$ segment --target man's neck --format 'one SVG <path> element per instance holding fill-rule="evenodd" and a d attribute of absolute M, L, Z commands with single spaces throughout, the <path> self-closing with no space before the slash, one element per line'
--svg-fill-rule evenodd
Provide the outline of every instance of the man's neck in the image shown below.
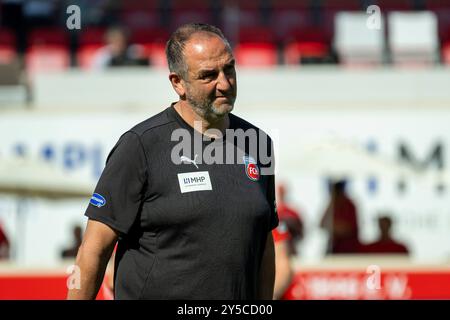
<path fill-rule="evenodd" d="M 183 119 L 187 123 L 196 130 L 212 138 L 220 138 L 213 133 L 205 132 L 210 129 L 216 129 L 220 131 L 224 135 L 225 131 L 229 126 L 229 116 L 227 115 L 215 121 L 209 120 L 204 118 L 195 111 L 187 102 L 181 100 L 174 104 L 174 108 Z"/>

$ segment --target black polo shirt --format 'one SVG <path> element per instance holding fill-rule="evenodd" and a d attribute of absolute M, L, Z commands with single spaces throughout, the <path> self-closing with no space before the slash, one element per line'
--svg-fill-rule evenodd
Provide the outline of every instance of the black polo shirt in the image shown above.
<path fill-rule="evenodd" d="M 245 163 L 223 164 L 200 159 L 194 145 L 194 129 L 185 122 L 172 105 L 162 112 L 137 125 L 122 135 L 110 153 L 85 215 L 90 218 L 107 224 L 121 234 L 116 255 L 115 268 L 115 299 L 256 299 L 259 271 L 267 235 L 278 223 L 275 204 L 274 174 L 262 175 L 260 170 L 271 165 L 261 163 L 257 153 L 249 156 L 251 149 L 247 143 L 243 151 L 240 143 L 226 138 L 201 142 L 202 150 L 217 144 L 223 146 L 224 157 L 233 151 L 237 158 L 240 150 L 245 153 Z M 173 150 L 179 150 L 181 138 L 175 141 L 172 135 L 178 129 L 189 132 L 192 138 L 190 154 L 184 149 L 174 156 Z M 260 129 L 230 113 L 230 129 L 254 130 L 261 133 Z M 272 144 L 268 138 L 268 146 Z"/>

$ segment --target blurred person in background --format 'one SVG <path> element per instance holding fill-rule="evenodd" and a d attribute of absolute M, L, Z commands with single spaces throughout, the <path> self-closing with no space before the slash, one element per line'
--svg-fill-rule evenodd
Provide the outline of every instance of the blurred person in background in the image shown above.
<path fill-rule="evenodd" d="M 294 275 L 294 271 L 291 262 L 291 255 L 290 244 L 291 236 L 289 232 L 286 224 L 284 221 L 280 221 L 278 227 L 272 231 L 273 236 L 275 245 L 275 272 L 274 299 L 277 300 L 282 298 L 287 289 L 290 285 L 292 281 Z"/>
<path fill-rule="evenodd" d="M 299 242 L 303 239 L 304 235 L 304 226 L 302 218 L 300 213 L 290 206 L 287 202 L 287 187 L 284 183 L 279 183 L 277 187 L 277 210 L 278 216 L 280 221 L 283 221 L 286 226 L 288 232 L 290 236 L 288 243 L 290 255 L 297 255 L 297 246 Z"/>
<path fill-rule="evenodd" d="M 393 222 L 391 218 L 387 215 L 383 215 L 378 218 L 379 237 L 378 240 L 372 243 L 361 245 L 360 250 L 361 253 L 386 254 L 408 254 L 409 252 L 407 246 L 397 241 L 392 237 L 391 232 Z"/>
<path fill-rule="evenodd" d="M 147 57 L 145 57 L 145 51 L 143 47 L 139 45 L 129 43 L 127 31 L 123 28 L 118 26 L 115 26 L 108 29 L 105 35 L 105 39 L 106 45 L 97 52 L 94 61 L 94 68 L 99 69 L 103 69 L 111 67 L 134 66 L 144 66 L 149 65 L 149 61 Z"/>
<path fill-rule="evenodd" d="M 5 260 L 9 259 L 10 255 L 10 244 L 5 232 L 4 231 L 4 230 L 1 223 L 0 224 L 0 260 Z"/>
<path fill-rule="evenodd" d="M 284 294 L 292 282 L 294 275 L 294 271 L 291 260 L 297 253 L 297 247 L 299 243 L 303 238 L 304 234 L 304 225 L 300 213 L 289 205 L 287 199 L 288 189 L 287 185 L 283 183 L 278 183 L 276 192 L 277 202 L 277 210 L 279 221 L 279 226 L 273 230 L 273 234 L 275 245 L 275 261 L 276 269 L 274 293 L 274 299 L 282 299 Z"/>
<path fill-rule="evenodd" d="M 329 236 L 326 254 L 334 254 L 357 253 L 360 245 L 359 238 L 359 233 L 357 211 L 355 204 L 352 200 L 346 193 L 345 189 L 346 181 L 339 181 L 331 183 L 330 192 L 330 200 L 321 220 L 320 227 L 327 231 Z"/>
<path fill-rule="evenodd" d="M 72 228 L 73 241 L 73 245 L 70 247 L 62 250 L 61 253 L 61 258 L 75 258 L 77 254 L 79 248 L 82 242 L 82 236 L 83 238 L 82 229 L 80 226 L 77 225 Z"/>

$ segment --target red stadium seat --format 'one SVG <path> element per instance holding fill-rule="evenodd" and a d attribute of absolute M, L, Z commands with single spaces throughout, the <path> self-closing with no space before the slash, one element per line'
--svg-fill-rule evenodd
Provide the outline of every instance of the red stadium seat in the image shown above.
<path fill-rule="evenodd" d="M 121 1 L 120 17 L 122 24 L 126 26 L 131 29 L 148 28 L 152 28 L 161 26 L 161 20 L 160 7 L 161 1 L 157 0 L 128 0 L 126 1 Z"/>
<path fill-rule="evenodd" d="M 187 10 L 182 9 L 180 10 L 172 10 L 172 21 L 171 25 L 172 25 L 171 29 L 174 30 L 178 27 L 184 24 L 193 22 L 213 24 L 213 16 L 211 10 L 207 9 Z"/>
<path fill-rule="evenodd" d="M 300 9 L 303 10 L 309 9 L 311 5 L 311 1 L 309 0 L 271 0 L 271 5 L 272 9 L 277 10 L 281 9 L 296 10 Z"/>
<path fill-rule="evenodd" d="M 442 45 L 442 52 L 441 50 L 442 58 L 442 62 L 446 65 L 450 65 L 450 42 L 447 42 Z"/>
<path fill-rule="evenodd" d="M 293 31 L 292 30 L 305 28 L 306 26 L 310 24 L 310 16 L 307 10 L 302 8 L 301 9 L 277 8 L 272 11 L 270 23 L 274 31 L 279 42 L 284 42 L 289 34 Z"/>
<path fill-rule="evenodd" d="M 79 39 L 79 46 L 77 52 L 77 60 L 78 66 L 84 69 L 92 69 L 94 60 L 96 54 L 100 48 L 104 46 L 104 38 L 106 30 L 103 28 L 89 28 L 81 32 Z"/>
<path fill-rule="evenodd" d="M 11 47 L 0 45 L 0 64 L 8 64 L 12 62 L 17 56 L 15 49 L 12 47 Z"/>
<path fill-rule="evenodd" d="M 259 1 L 248 1 L 244 2 L 239 2 L 239 18 L 240 16 L 239 25 L 241 27 L 249 27 L 258 26 L 263 24 L 262 15 Z"/>
<path fill-rule="evenodd" d="M 171 8 L 174 10 L 206 10 L 211 9 L 211 1 L 209 0 L 192 0 L 188 1 L 182 0 L 172 0 L 171 3 Z"/>
<path fill-rule="evenodd" d="M 123 10 L 121 13 L 121 20 L 124 25 L 131 29 L 149 28 L 153 28 L 161 26 L 161 14 L 159 10 L 155 9 L 130 9 L 128 10 Z"/>
<path fill-rule="evenodd" d="M 275 37 L 273 33 L 269 28 L 259 27 L 252 28 L 242 28 L 239 32 L 239 40 L 237 45 L 234 50 L 237 62 L 240 66 L 261 67 L 273 66 L 276 65 L 278 60 L 277 49 L 275 42 Z"/>
<path fill-rule="evenodd" d="M 153 67 L 166 67 L 167 63 L 165 53 L 165 45 L 169 37 L 168 32 L 164 29 L 158 29 L 145 29 L 135 30 L 130 36 L 130 43 L 142 45 L 145 51 L 145 55 L 149 58 L 150 64 Z"/>
<path fill-rule="evenodd" d="M 224 30 L 238 30 L 243 27 L 254 27 L 263 25 L 263 20 L 261 6 L 261 1 L 255 0 L 243 1 L 231 0 L 222 1 L 222 7 L 221 24 Z"/>
<path fill-rule="evenodd" d="M 299 64 L 301 60 L 307 58 L 324 59 L 330 55 L 330 36 L 322 29 L 315 27 L 309 27 L 302 29 L 293 31 L 289 36 L 289 41 L 286 42 L 283 52 L 284 63 L 292 65 Z"/>
<path fill-rule="evenodd" d="M 104 28 L 93 28 L 91 27 L 84 30 L 83 29 L 79 37 L 79 46 L 90 45 L 99 45 L 103 44 L 105 39 L 104 40 L 106 29 Z"/>
<path fill-rule="evenodd" d="M 130 34 L 130 43 L 143 44 L 156 42 L 157 43 L 164 43 L 168 40 L 169 36 L 169 35 L 166 29 L 158 28 L 153 28 L 149 29 L 139 29 L 133 30 Z"/>
<path fill-rule="evenodd" d="M 140 0 L 128 0 L 126 1 L 121 1 L 122 5 L 121 10 L 155 10 L 159 8 L 161 2 L 158 0 L 144 0 L 146 1 Z"/>
<path fill-rule="evenodd" d="M 435 10 L 431 10 L 437 15 L 438 21 L 438 30 L 439 38 L 441 42 L 445 42 L 450 39 L 450 4 L 449 7 L 445 8 L 436 8 Z"/>
<path fill-rule="evenodd" d="M 48 45 L 44 46 L 34 47 L 26 51 L 26 67 L 27 71 L 31 74 L 35 74 L 37 72 L 50 72 L 63 70 L 68 68 L 70 63 L 69 52 L 66 46 Z"/>
<path fill-rule="evenodd" d="M 270 24 L 277 35 L 278 41 L 282 42 L 291 41 L 289 37 L 294 30 L 299 30 L 309 28 L 313 25 L 319 23 L 324 30 L 331 35 L 333 32 L 333 27 L 334 17 L 337 12 L 343 10 L 352 11 L 357 10 L 361 10 L 361 5 L 359 0 L 344 0 L 340 1 L 330 0 L 325 0 L 320 3 L 320 21 L 315 21 L 313 11 L 314 4 L 312 1 L 304 0 L 299 1 L 291 0 L 274 1 L 272 3 L 272 11 Z"/>
<path fill-rule="evenodd" d="M 94 64 L 96 56 L 96 55 L 103 46 L 103 45 L 96 44 L 93 44 L 89 45 L 85 45 L 78 49 L 77 54 L 77 62 L 79 67 L 86 70 L 94 68 Z"/>
<path fill-rule="evenodd" d="M 147 47 L 149 56 L 150 64 L 153 67 L 162 68 L 166 68 L 167 66 L 167 62 L 165 52 L 165 44 L 163 43 L 154 43 Z"/>
<path fill-rule="evenodd" d="M 365 13 L 366 8 L 362 8 L 361 4 L 359 0 L 345 0 L 339 1 L 331 0 L 327 0 L 322 2 L 322 8 L 321 25 L 323 30 L 331 37 L 334 33 L 334 24 L 335 18 L 337 13 L 341 11 L 357 11 L 361 10 Z"/>
<path fill-rule="evenodd" d="M 4 29 L 0 29 L 0 63 L 3 64 L 8 64 L 12 62 L 15 58 L 17 56 L 16 51 L 16 40 L 14 35 L 11 30 Z"/>
<path fill-rule="evenodd" d="M 36 29 L 30 33 L 28 43 L 29 47 L 35 46 L 48 45 L 59 45 L 68 46 L 68 34 L 61 28 L 43 28 L 41 29 Z"/>
<path fill-rule="evenodd" d="M 361 2 L 358 0 L 338 0 L 340 1 L 332 0 L 323 0 L 321 4 L 322 8 L 325 10 L 347 11 L 355 11 L 363 9 L 366 9 L 361 7 Z"/>
<path fill-rule="evenodd" d="M 423 3 L 425 4 L 425 9 L 430 10 L 450 9 L 450 0 L 427 0 Z"/>
<path fill-rule="evenodd" d="M 450 23 L 441 27 L 443 28 L 439 30 L 439 36 L 441 43 L 446 43 L 450 42 Z"/>
<path fill-rule="evenodd" d="M 171 8 L 171 30 L 174 30 L 181 25 L 188 23 L 194 22 L 205 23 L 213 24 L 213 13 L 211 5 L 211 1 L 207 0 L 193 0 L 189 1 L 181 0 L 173 0 Z"/>
<path fill-rule="evenodd" d="M 70 60 L 67 34 L 63 31 L 59 29 L 37 29 L 30 34 L 29 41 L 29 45 L 26 51 L 25 59 L 27 71 L 33 74 L 36 72 L 42 72 L 62 70 L 68 68 L 70 64 Z"/>
<path fill-rule="evenodd" d="M 275 36 L 273 32 L 270 28 L 262 27 L 254 27 L 250 28 L 241 28 L 239 31 L 239 43 L 274 43 L 275 41 Z"/>
<path fill-rule="evenodd" d="M 166 67 L 167 63 L 165 53 L 165 44 L 163 43 L 158 43 L 148 42 L 150 43 L 146 43 L 138 44 L 143 51 L 143 56 L 147 57 L 148 58 L 150 67 Z"/>
<path fill-rule="evenodd" d="M 236 46 L 234 51 L 237 62 L 238 65 L 246 67 L 271 67 L 276 65 L 278 60 L 277 55 L 277 50 L 275 45 L 270 43 L 241 43 Z"/>
<path fill-rule="evenodd" d="M 379 6 L 382 12 L 389 11 L 409 11 L 413 10 L 413 4 L 411 0 L 377 0 L 375 4 Z"/>
<path fill-rule="evenodd" d="M 297 65 L 301 63 L 302 59 L 307 58 L 323 58 L 329 55 L 329 48 L 326 44 L 318 42 L 293 42 L 286 45 L 283 52 L 284 63 L 290 65 Z"/>
<path fill-rule="evenodd" d="M 331 44 L 331 35 L 319 26 L 310 26 L 300 29 L 296 29 L 292 30 L 288 36 L 289 42 L 297 41 L 298 42 L 314 42 L 327 44 Z"/>

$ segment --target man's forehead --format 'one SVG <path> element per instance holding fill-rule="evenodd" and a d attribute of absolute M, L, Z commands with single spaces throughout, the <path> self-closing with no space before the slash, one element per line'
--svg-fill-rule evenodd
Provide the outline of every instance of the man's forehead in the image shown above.
<path fill-rule="evenodd" d="M 184 52 L 186 61 L 188 64 L 203 65 L 210 63 L 213 64 L 219 62 L 227 63 L 228 61 L 233 59 L 233 56 L 229 47 L 219 36 L 209 33 L 195 33 L 186 43 Z"/>
<path fill-rule="evenodd" d="M 223 39 L 218 35 L 211 32 L 201 31 L 192 34 L 188 40 L 186 42 L 186 46 L 190 46 L 188 45 L 194 46 L 199 44 L 212 42 L 216 44 L 220 43 L 225 46 L 225 43 Z"/>

